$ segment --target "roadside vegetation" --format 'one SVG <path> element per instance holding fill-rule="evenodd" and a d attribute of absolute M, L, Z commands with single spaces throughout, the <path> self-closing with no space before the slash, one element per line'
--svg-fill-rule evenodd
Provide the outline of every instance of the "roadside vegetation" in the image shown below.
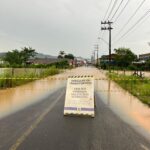
<path fill-rule="evenodd" d="M 141 101 L 146 104 L 150 107 L 150 78 L 142 78 L 135 76 L 131 75 L 133 76 L 119 75 L 115 73 L 109 73 L 108 76 L 110 79 L 114 81 L 124 89 L 128 91 L 133 95 L 135 96 Z"/>
<path fill-rule="evenodd" d="M 5 56 L 0 59 L 6 63 L 0 64 L 0 68 L 47 68 L 55 66 L 57 68 L 61 69 L 65 69 L 70 67 L 68 61 L 68 60 L 73 59 L 74 59 L 74 56 L 71 54 L 65 54 L 65 52 L 64 51 L 60 51 L 58 57 L 59 58 L 56 62 L 50 63 L 48 64 L 47 62 L 46 64 L 44 63 L 35 64 L 31 62 L 30 63 L 30 58 L 34 58 L 37 53 L 34 48 L 29 47 L 25 47 L 20 50 L 14 49 L 16 50 L 8 51 Z"/>
<path fill-rule="evenodd" d="M 20 50 L 14 49 L 16 50 L 8 51 L 6 54 L 3 58 L 0 58 L 6 63 L 0 64 L 0 68 L 6 69 L 7 70 L 3 72 L 5 73 L 0 74 L 0 89 L 3 89 L 18 86 L 32 81 L 50 76 L 57 74 L 61 72 L 65 69 L 70 69 L 73 67 L 69 65 L 69 61 L 70 59 L 74 59 L 74 56 L 71 54 L 65 54 L 65 52 L 64 51 L 60 51 L 58 57 L 59 59 L 55 62 L 47 64 L 42 63 L 38 64 L 35 64 L 30 62 L 30 58 L 34 58 L 37 53 L 34 48 L 29 47 L 25 47 Z"/>
<path fill-rule="evenodd" d="M 130 48 L 126 48 L 122 47 L 123 48 L 114 49 L 114 52 L 116 53 L 111 54 L 111 62 L 109 65 L 109 56 L 107 55 L 103 55 L 100 60 L 100 66 L 102 69 L 106 69 L 107 71 L 107 69 L 118 70 L 133 70 L 146 71 L 150 71 L 150 59 L 148 59 L 143 62 L 138 58 L 136 54 L 134 54 Z"/>
<path fill-rule="evenodd" d="M 5 73 L 0 75 L 0 89 L 10 88 L 13 87 L 28 83 L 29 82 L 39 79 L 43 78 L 57 74 L 61 72 L 61 70 L 57 68 L 54 65 L 53 67 L 45 68 L 47 69 L 42 69 L 39 73 L 33 72 L 25 72 L 17 75 L 17 74 L 12 75 L 12 73 L 8 72 Z"/>
<path fill-rule="evenodd" d="M 148 59 L 143 62 L 132 52 L 130 48 L 126 48 L 122 47 L 123 48 L 114 49 L 115 54 L 114 52 L 111 56 L 111 64 L 109 61 L 109 56 L 107 55 L 103 55 L 101 59 L 101 62 L 100 67 L 103 69 L 110 70 L 114 71 L 112 70 L 124 71 L 124 74 L 120 74 L 112 72 L 110 73 L 108 73 L 108 77 L 112 80 L 113 80 L 124 89 L 128 91 L 133 95 L 135 96 L 141 101 L 149 106 L 150 106 L 150 78 L 145 78 L 142 72 L 143 71 L 149 71 L 150 69 L 150 59 Z M 126 71 L 129 71 L 127 70 L 132 70 L 134 71 L 133 75 L 125 75 Z"/>
<path fill-rule="evenodd" d="M 64 69 L 71 69 L 71 68 L 66 60 L 61 60 L 63 61 L 53 63 L 51 64 L 47 64 L 31 65 L 25 68 L 21 68 L 15 67 L 11 68 L 7 67 L 7 71 L 5 72 L 6 73 L 0 74 L 0 89 L 3 89 L 17 86 L 28 83 L 29 82 L 39 79 L 54 75 L 59 73 L 63 72 Z M 23 70 L 19 73 L 17 73 L 18 68 Z"/>

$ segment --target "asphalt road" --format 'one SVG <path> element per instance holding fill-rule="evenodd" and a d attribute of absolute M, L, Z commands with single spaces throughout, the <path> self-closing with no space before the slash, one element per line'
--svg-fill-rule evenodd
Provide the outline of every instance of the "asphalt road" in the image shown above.
<path fill-rule="evenodd" d="M 96 100 L 96 114 L 95 118 L 85 117 L 75 117 L 63 116 L 63 110 L 65 94 L 65 88 L 63 88 L 49 95 L 48 97 L 37 103 L 18 112 L 0 120 L 0 150 L 63 150 L 150 150 L 150 142 L 141 135 L 134 130 L 134 129 L 124 122 L 117 116 L 112 112 L 108 106 L 103 103 L 95 92 Z"/>

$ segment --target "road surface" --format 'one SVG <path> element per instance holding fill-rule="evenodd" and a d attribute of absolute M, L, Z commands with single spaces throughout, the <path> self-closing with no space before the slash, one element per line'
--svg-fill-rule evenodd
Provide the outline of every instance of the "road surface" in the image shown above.
<path fill-rule="evenodd" d="M 63 110 L 65 95 L 66 87 L 61 87 L 56 90 L 48 94 L 44 97 L 41 97 L 41 100 L 26 107 L 1 119 L 0 122 L 0 150 L 150 150 L 150 140 L 145 137 L 134 129 L 134 127 L 127 123 L 118 115 L 106 104 L 102 98 L 101 94 L 95 89 L 96 107 L 96 114 L 95 118 L 85 117 L 75 117 L 63 116 Z M 90 69 L 92 72 L 95 69 Z M 89 69 L 86 70 L 89 71 Z"/>

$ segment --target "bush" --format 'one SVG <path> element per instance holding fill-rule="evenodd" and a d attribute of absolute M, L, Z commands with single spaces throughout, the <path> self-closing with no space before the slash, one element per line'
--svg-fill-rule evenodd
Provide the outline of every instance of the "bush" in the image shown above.
<path fill-rule="evenodd" d="M 134 65 L 129 65 L 128 68 L 128 70 L 137 70 L 137 67 Z"/>

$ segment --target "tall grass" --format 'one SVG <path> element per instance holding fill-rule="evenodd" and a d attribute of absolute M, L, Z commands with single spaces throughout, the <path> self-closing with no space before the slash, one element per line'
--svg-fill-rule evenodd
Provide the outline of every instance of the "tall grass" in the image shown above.
<path fill-rule="evenodd" d="M 38 76 L 42 78 L 45 77 L 57 74 L 60 72 L 60 69 L 53 67 L 46 69 Z"/>
<path fill-rule="evenodd" d="M 60 72 L 60 69 L 58 69 L 55 67 L 51 67 L 49 68 L 44 69 L 39 73 L 31 72 L 27 72 L 25 73 L 24 71 L 24 73 L 12 75 L 10 72 L 6 72 L 6 73 L 0 75 L 0 89 L 8 88 L 17 86 L 28 83 L 29 82 L 42 78 L 43 78 L 57 74 Z"/>
<path fill-rule="evenodd" d="M 142 78 L 133 76 L 120 75 L 113 73 L 109 74 L 108 73 L 109 78 L 113 80 L 117 83 L 123 88 L 128 91 L 133 95 L 135 96 L 144 103 L 148 105 L 149 107 L 150 105 L 150 79 L 146 78 Z"/>

